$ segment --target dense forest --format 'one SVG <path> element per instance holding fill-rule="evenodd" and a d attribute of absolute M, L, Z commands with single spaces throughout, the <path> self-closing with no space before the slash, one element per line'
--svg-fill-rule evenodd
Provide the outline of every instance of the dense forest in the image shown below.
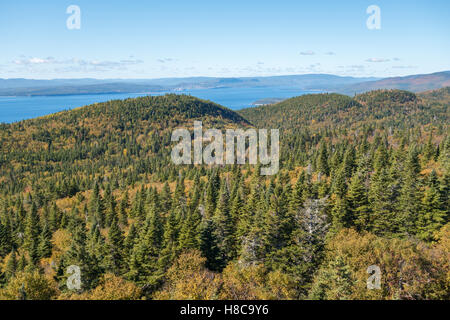
<path fill-rule="evenodd" d="M 381 299 L 450 299 L 450 149 L 449 122 L 450 88 L 417 94 L 398 90 L 377 90 L 352 97 L 336 94 L 313 94 L 292 98 L 276 104 L 251 108 L 235 112 L 211 102 L 184 95 L 166 95 L 100 103 L 35 119 L 0 125 L 0 299 Z M 179 127 L 191 128 L 195 120 L 202 120 L 204 128 L 253 128 L 280 129 L 280 172 L 273 176 L 261 176 L 259 165 L 230 165 L 216 166 L 174 165 L 170 160 L 172 131 Z M 369 266 L 378 266 L 381 272 L 381 288 L 372 290 L 367 288 Z M 80 267 L 80 288 L 70 288 L 70 266 Z"/>

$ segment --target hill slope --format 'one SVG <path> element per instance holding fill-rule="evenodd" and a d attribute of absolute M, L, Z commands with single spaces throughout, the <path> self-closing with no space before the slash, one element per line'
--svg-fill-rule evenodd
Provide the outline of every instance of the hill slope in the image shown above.
<path fill-rule="evenodd" d="M 348 86 L 342 86 L 336 91 L 347 94 L 352 94 L 366 92 L 381 89 L 394 89 L 405 90 L 415 92 L 420 92 L 422 91 L 439 89 L 445 87 L 450 86 L 450 71 L 445 71 L 431 74 L 417 75 L 402 77 L 395 77 L 383 79 L 375 81 L 362 82 L 358 84 L 352 84 Z"/>
<path fill-rule="evenodd" d="M 21 169 L 15 179 L 15 183 L 25 183 L 25 172 L 40 172 L 42 185 L 62 173 L 69 177 L 72 170 L 102 174 L 121 168 L 130 167 L 132 171 L 139 167 L 137 171 L 148 170 L 153 171 L 162 166 L 170 164 L 170 139 L 172 130 L 178 127 L 192 127 L 194 120 L 202 120 L 205 126 L 220 128 L 233 126 L 246 127 L 250 124 L 237 113 L 211 102 L 202 100 L 189 96 L 172 94 L 163 96 L 110 101 L 105 103 L 100 103 L 12 124 L 4 124 L 0 126 L 0 175 L 5 176 L 15 165 L 20 163 Z M 7 187 L 11 182 L 12 177 L 1 180 L 0 185 Z"/>
<path fill-rule="evenodd" d="M 187 96 L 167 95 L 101 103 L 26 121 L 0 126 L 0 299 L 16 299 L 24 296 L 35 299 L 221 299 L 232 300 L 259 299 L 448 299 L 450 216 L 450 139 L 448 128 L 448 93 L 448 89 L 420 94 L 396 90 L 379 90 L 352 97 L 335 94 L 309 95 L 290 99 L 274 105 L 244 110 L 239 114 L 210 102 Z M 216 166 L 174 165 L 170 160 L 172 130 L 180 126 L 191 127 L 194 120 L 203 120 L 204 128 L 245 127 L 251 126 L 244 116 L 260 128 L 280 128 L 280 171 L 274 176 L 261 176 L 257 165 Z M 382 290 L 367 290 L 367 265 L 383 265 Z M 82 273 L 82 288 L 75 292 L 67 288 L 68 266 L 79 266 Z"/>
<path fill-rule="evenodd" d="M 322 94 L 306 95 L 285 100 L 277 104 L 243 109 L 238 113 L 255 125 L 262 128 L 282 128 L 286 129 L 301 128 L 319 128 L 332 126 L 336 128 L 342 127 L 346 128 L 359 127 L 365 123 L 377 124 L 378 122 L 397 126 L 413 126 L 419 124 L 430 123 L 435 116 L 444 122 L 449 120 L 448 105 L 442 95 L 437 93 L 431 93 L 418 96 L 410 92 L 398 90 L 378 90 L 359 95 L 352 98 L 348 96 L 337 94 Z M 429 103 L 435 94 L 435 101 L 433 105 Z M 448 92 L 448 88 L 441 91 Z"/>

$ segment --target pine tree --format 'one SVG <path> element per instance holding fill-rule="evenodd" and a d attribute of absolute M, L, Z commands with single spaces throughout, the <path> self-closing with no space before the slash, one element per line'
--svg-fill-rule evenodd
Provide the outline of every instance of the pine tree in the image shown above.
<path fill-rule="evenodd" d="M 165 213 L 167 213 L 168 212 L 170 208 L 171 202 L 170 202 L 172 197 L 170 189 L 168 182 L 166 182 L 163 187 L 160 196 L 162 212 Z"/>
<path fill-rule="evenodd" d="M 372 177 L 371 186 L 369 193 L 369 198 L 371 209 L 371 220 L 369 225 L 370 231 L 373 231 L 376 235 L 382 235 L 391 234 L 395 226 L 394 207 L 394 203 L 390 189 L 390 178 L 386 168 L 382 166 Z"/>
<path fill-rule="evenodd" d="M 47 223 L 45 223 L 39 239 L 39 248 L 38 246 L 39 256 L 42 258 L 47 258 L 51 256 L 52 252 L 52 245 L 51 238 L 52 236 Z"/>
<path fill-rule="evenodd" d="M 12 241 L 10 233 L 10 227 L 7 225 L 3 225 L 0 221 L 0 257 L 3 257 L 7 255 L 12 249 Z"/>
<path fill-rule="evenodd" d="M 318 153 L 317 164 L 317 171 L 323 174 L 328 175 L 329 175 L 328 155 L 328 153 L 326 145 L 324 142 L 322 142 L 319 149 Z"/>
<path fill-rule="evenodd" d="M 229 203 L 229 193 L 227 183 L 225 179 L 221 186 L 219 198 L 213 218 L 215 228 L 214 232 L 218 247 L 221 252 L 222 258 L 222 264 L 225 265 L 234 258 L 235 249 L 234 238 L 234 226 L 232 217 L 230 212 Z"/>
<path fill-rule="evenodd" d="M 215 228 L 213 220 L 204 220 L 200 227 L 200 249 L 202 253 L 202 256 L 206 258 L 205 266 L 210 270 L 215 271 L 221 271 L 224 267 L 222 258 L 220 250 L 218 247 L 218 242 L 215 233 Z"/>
<path fill-rule="evenodd" d="M 117 205 L 113 195 L 112 194 L 111 186 L 109 184 L 105 191 L 106 214 L 105 219 L 105 223 L 106 227 L 110 227 L 113 220 L 113 219 L 117 219 L 116 207 Z"/>
<path fill-rule="evenodd" d="M 354 289 L 355 280 L 353 278 L 349 267 L 341 256 L 339 256 L 329 262 L 326 268 L 320 270 L 311 290 L 310 298 L 314 300 L 346 300 L 350 299 Z"/>
<path fill-rule="evenodd" d="M 82 289 L 88 289 L 96 286 L 100 273 L 99 266 L 92 258 L 87 249 L 87 240 L 86 229 L 83 223 L 79 223 L 74 232 L 69 249 L 65 254 L 62 262 L 65 264 L 60 266 L 65 270 L 71 265 L 75 265 L 81 268 L 82 282 Z M 65 275 L 60 279 L 63 284 L 66 284 L 67 276 Z"/>
<path fill-rule="evenodd" d="M 26 267 L 28 264 L 27 260 L 24 254 L 22 254 L 18 262 L 17 267 L 17 271 L 24 271 Z"/>
<path fill-rule="evenodd" d="M 185 251 L 191 249 L 199 249 L 199 229 L 201 221 L 201 215 L 199 209 L 190 209 L 185 220 L 181 221 L 182 225 L 180 232 L 179 239 L 179 251 Z"/>
<path fill-rule="evenodd" d="M 218 197 L 220 186 L 220 178 L 219 174 L 217 170 L 214 170 L 212 173 L 207 186 L 206 190 L 205 209 L 205 215 L 207 219 L 211 218 L 215 212 L 217 199 Z"/>
<path fill-rule="evenodd" d="M 302 171 L 292 191 L 289 206 L 291 213 L 291 214 L 295 215 L 302 206 L 305 199 L 303 197 L 303 193 L 304 189 L 303 189 L 305 181 L 305 171 Z"/>
<path fill-rule="evenodd" d="M 183 178 L 179 178 L 181 179 L 178 179 L 174 194 L 173 196 L 171 208 L 174 211 L 180 211 L 186 209 L 187 203 L 186 195 L 185 190 L 185 183 Z"/>
<path fill-rule="evenodd" d="M 114 215 L 112 218 L 111 225 L 108 232 L 108 267 L 111 272 L 117 275 L 119 275 L 124 267 L 123 245 L 124 237 L 122 232 L 118 224 L 117 218 Z"/>
<path fill-rule="evenodd" d="M 37 238 L 36 240 L 31 243 L 31 245 L 28 250 L 30 260 L 28 265 L 29 269 L 27 270 L 32 271 L 33 271 L 35 266 L 37 266 L 40 258 L 38 245 L 39 243 Z"/>
<path fill-rule="evenodd" d="M 158 283 L 161 277 L 163 268 L 167 266 L 160 265 L 159 258 L 159 254 L 161 250 L 162 226 L 162 222 L 159 214 L 156 210 L 154 203 L 147 215 L 147 218 L 145 224 L 141 230 L 141 236 L 135 240 L 135 244 L 132 250 L 128 265 L 129 269 L 127 276 L 130 279 L 139 283 L 144 283 L 154 286 Z M 168 253 L 164 252 L 166 258 L 171 260 L 170 252 Z"/>
<path fill-rule="evenodd" d="M 366 186 L 366 178 L 365 174 L 363 170 L 357 171 L 351 180 L 348 192 L 348 203 L 351 214 L 354 219 L 356 228 L 360 231 L 363 230 L 367 230 L 369 225 L 370 219 L 370 209 L 368 199 L 368 192 Z"/>
<path fill-rule="evenodd" d="M 415 234 L 416 230 L 417 217 L 419 216 L 420 207 L 419 184 L 418 176 L 420 171 L 420 166 L 417 152 L 414 147 L 409 153 L 404 174 L 402 187 L 400 191 L 399 202 L 399 208 L 398 225 L 400 232 L 407 235 L 411 235 Z"/>
<path fill-rule="evenodd" d="M 5 274 L 6 280 L 8 280 L 14 277 L 14 276 L 18 270 L 18 264 L 16 256 L 16 252 L 17 251 L 13 250 L 6 261 L 6 263 L 4 272 Z"/>
<path fill-rule="evenodd" d="M 119 204 L 119 211 L 118 209 L 119 217 L 119 223 L 124 226 L 127 226 L 128 224 L 128 218 L 127 211 L 129 206 L 128 193 L 129 192 L 124 192 L 124 194 Z"/>
<path fill-rule="evenodd" d="M 425 144 L 424 153 L 424 159 L 428 161 L 434 159 L 436 155 L 436 150 L 434 145 L 432 141 L 433 141 L 433 136 L 432 131 L 429 136 L 429 138 L 426 145 Z"/>
<path fill-rule="evenodd" d="M 239 221 L 243 216 L 244 214 L 245 203 L 243 197 L 243 192 L 244 192 L 242 188 L 237 188 L 235 195 L 231 200 L 231 204 L 230 213 L 233 223 L 234 226 L 238 226 L 237 225 Z M 235 237 L 236 239 L 236 234 Z"/>
<path fill-rule="evenodd" d="M 167 218 L 164 228 L 163 243 L 162 248 L 158 263 L 160 270 L 166 270 L 172 261 L 173 262 L 177 254 L 178 244 L 178 232 L 177 215 L 172 209 Z"/>
<path fill-rule="evenodd" d="M 135 225 L 133 222 L 130 227 L 128 231 L 128 233 L 124 241 L 124 247 L 125 257 L 129 257 L 138 237 L 137 230 Z"/>
<path fill-rule="evenodd" d="M 101 195 L 100 194 L 100 189 L 98 184 L 97 181 L 94 185 L 93 191 L 91 197 L 90 203 L 90 207 L 89 209 L 91 213 L 91 215 L 100 226 L 101 227 L 105 226 L 104 225 L 105 219 L 104 215 L 105 209 L 104 201 Z"/>
<path fill-rule="evenodd" d="M 293 219 L 288 209 L 290 197 L 292 191 L 287 177 L 282 176 L 276 185 L 273 193 L 270 197 L 269 209 L 267 210 L 263 224 L 264 226 L 264 241 L 266 248 L 266 252 L 279 249 L 286 245 L 291 235 L 292 229 Z"/>
<path fill-rule="evenodd" d="M 352 146 L 348 146 L 344 155 L 343 164 L 343 168 L 345 177 L 349 180 L 352 176 L 356 167 L 355 150 Z"/>
<path fill-rule="evenodd" d="M 332 219 L 332 231 L 336 232 L 343 228 L 347 228 L 353 225 L 353 220 L 351 215 L 352 213 L 345 195 L 342 199 L 339 195 L 334 200 L 334 204 L 331 211 Z"/>
<path fill-rule="evenodd" d="M 25 225 L 24 240 L 24 246 L 29 250 L 37 243 L 40 231 L 39 225 L 40 221 L 40 220 L 37 208 L 35 203 L 33 201 L 31 208 L 28 213 L 26 219 Z"/>
<path fill-rule="evenodd" d="M 434 239 L 435 233 L 447 222 L 446 219 L 448 212 L 445 211 L 442 196 L 439 190 L 439 183 L 437 177 L 436 172 L 433 170 L 429 178 L 428 184 L 422 199 L 422 204 L 421 213 L 417 222 L 418 233 L 418 237 L 426 241 L 430 241 Z"/>

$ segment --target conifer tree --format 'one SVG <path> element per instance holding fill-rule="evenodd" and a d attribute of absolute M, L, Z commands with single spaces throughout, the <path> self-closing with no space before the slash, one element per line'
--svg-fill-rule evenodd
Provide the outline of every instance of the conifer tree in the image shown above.
<path fill-rule="evenodd" d="M 291 212 L 291 214 L 295 215 L 302 206 L 305 199 L 303 197 L 303 189 L 305 181 L 305 171 L 302 171 L 293 189 L 292 190 L 291 198 L 290 199 L 289 208 Z"/>
<path fill-rule="evenodd" d="M 124 247 L 125 257 L 129 257 L 138 237 L 137 230 L 135 225 L 133 222 L 130 227 L 124 241 Z"/>
<path fill-rule="evenodd" d="M 318 151 L 317 166 L 317 171 L 326 175 L 329 175 L 329 170 L 328 157 L 328 153 L 326 145 L 324 142 L 322 142 Z"/>
<path fill-rule="evenodd" d="M 407 235 L 411 235 L 415 234 L 416 230 L 417 217 L 419 216 L 420 207 L 419 186 L 419 181 L 418 177 L 420 170 L 420 166 L 417 151 L 412 147 L 407 159 L 404 174 L 402 187 L 400 191 L 399 202 L 399 208 L 398 225 L 400 232 L 401 232 Z"/>
<path fill-rule="evenodd" d="M 20 257 L 20 258 L 17 265 L 17 271 L 24 271 L 28 263 L 25 255 L 23 253 Z"/>
<path fill-rule="evenodd" d="M 363 230 L 367 230 L 369 225 L 370 219 L 370 209 L 368 199 L 368 192 L 366 186 L 366 178 L 364 170 L 358 170 L 353 176 L 351 180 L 348 192 L 348 200 L 349 210 L 351 211 L 351 215 L 354 219 L 354 223 L 356 227 L 359 231 Z"/>
<path fill-rule="evenodd" d="M 339 256 L 332 260 L 331 260 L 325 268 L 320 270 L 315 280 L 309 297 L 314 300 L 346 300 L 350 299 L 354 289 L 355 280 L 353 278 L 349 267 L 341 256 Z"/>
<path fill-rule="evenodd" d="M 47 223 L 45 223 L 42 231 L 39 238 L 39 248 L 38 246 L 39 256 L 42 258 L 47 258 L 51 256 L 52 252 L 52 245 L 51 238 L 52 236 Z"/>
<path fill-rule="evenodd" d="M 215 237 L 217 240 L 217 244 L 222 256 L 222 264 L 225 265 L 234 257 L 235 250 L 234 237 L 234 226 L 232 217 L 230 212 L 229 203 L 229 193 L 227 183 L 225 179 L 221 186 L 219 198 L 213 218 L 215 229 Z"/>
<path fill-rule="evenodd" d="M 269 208 L 265 216 L 264 227 L 264 242 L 266 247 L 266 251 L 279 249 L 286 245 L 291 235 L 292 229 L 293 219 L 288 209 L 290 196 L 292 192 L 287 176 L 281 176 L 275 187 L 274 191 L 270 198 Z"/>
<path fill-rule="evenodd" d="M 166 213 L 169 211 L 171 203 L 171 197 L 172 199 L 170 188 L 168 182 L 165 182 L 165 183 L 162 189 L 160 196 L 162 212 Z"/>
<path fill-rule="evenodd" d="M 422 204 L 421 213 L 417 221 L 418 235 L 421 239 L 428 241 L 433 240 L 436 232 L 447 222 L 448 212 L 445 211 L 442 196 L 439 190 L 439 184 L 436 173 L 433 169 L 430 175 L 428 183 L 422 199 Z"/>
<path fill-rule="evenodd" d="M 24 239 L 24 246 L 29 250 L 37 250 L 38 239 L 39 237 L 40 229 L 39 225 L 40 221 L 38 210 L 35 203 L 33 202 L 27 216 L 25 224 Z"/>
<path fill-rule="evenodd" d="M 18 264 L 15 250 L 13 250 L 6 261 L 4 273 L 6 278 L 6 280 L 8 280 L 14 277 L 15 274 L 18 269 Z"/>
<path fill-rule="evenodd" d="M 206 258 L 205 266 L 210 270 L 215 271 L 221 271 L 224 267 L 222 258 L 215 232 L 215 228 L 213 220 L 204 220 L 201 225 L 200 230 L 200 249 L 202 253 L 202 256 Z"/>
<path fill-rule="evenodd" d="M 51 232 L 55 232 L 60 226 L 60 215 L 58 207 L 57 208 L 56 203 L 53 203 L 53 205 L 51 209 L 50 208 L 49 219 L 48 223 Z"/>
<path fill-rule="evenodd" d="M 10 233 L 10 227 L 7 225 L 3 225 L 0 221 L 0 257 L 3 257 L 7 255 L 12 249 L 12 241 Z"/>
<path fill-rule="evenodd" d="M 206 190 L 205 207 L 205 214 L 208 219 L 212 217 L 214 213 L 216 208 L 216 204 L 220 188 L 220 178 L 219 174 L 217 170 L 214 170 L 211 174 L 211 175 L 208 182 Z"/>
<path fill-rule="evenodd" d="M 201 215 L 199 209 L 191 209 L 187 214 L 186 219 L 180 222 L 182 225 L 180 230 L 179 241 L 179 247 L 180 251 L 185 251 L 191 249 L 199 249 L 199 231 L 201 220 Z"/>
<path fill-rule="evenodd" d="M 164 229 L 162 249 L 160 255 L 158 263 L 160 270 L 165 270 L 175 258 L 177 254 L 178 244 L 178 233 L 177 214 L 172 210 L 171 210 L 165 224 Z"/>
<path fill-rule="evenodd" d="M 82 289 L 88 289 L 96 286 L 100 272 L 99 267 L 92 258 L 87 249 L 87 241 L 86 228 L 83 223 L 79 223 L 75 229 L 69 249 L 64 256 L 62 268 L 64 271 L 71 265 L 75 265 L 80 268 L 82 277 Z M 60 280 L 63 284 L 67 281 L 67 276 L 65 273 Z"/>
<path fill-rule="evenodd" d="M 114 215 L 112 218 L 111 225 L 108 232 L 108 267 L 111 272 L 117 275 L 119 275 L 124 267 L 123 245 L 124 237 L 122 232 L 118 224 L 117 218 Z"/>
<path fill-rule="evenodd" d="M 391 234 L 395 226 L 394 207 L 394 203 L 390 189 L 390 178 L 386 168 L 381 166 L 378 171 L 372 176 L 371 187 L 369 193 L 369 198 L 371 209 L 371 220 L 369 226 L 370 230 L 379 235 Z"/>

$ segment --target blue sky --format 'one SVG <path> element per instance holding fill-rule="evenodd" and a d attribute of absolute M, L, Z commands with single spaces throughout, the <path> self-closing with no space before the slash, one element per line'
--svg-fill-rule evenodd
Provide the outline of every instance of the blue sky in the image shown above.
<path fill-rule="evenodd" d="M 300 0 L 225 0 L 166 0 L 162 1 L 122 0 L 51 0 L 30 1 L 16 0 L 0 2 L 0 78 L 15 78 L 19 77 L 40 79 L 57 78 L 147 78 L 201 76 L 257 76 L 314 73 L 329 73 L 341 75 L 379 77 L 437 72 L 450 69 L 450 1 L 400 0 L 341 1 L 333 0 L 304 1 Z M 365 10 L 371 5 L 377 5 L 381 10 L 381 30 L 369 30 L 365 24 L 369 16 Z M 65 24 L 70 15 L 65 10 L 71 5 L 77 5 L 81 10 L 81 29 L 69 30 Z"/>

